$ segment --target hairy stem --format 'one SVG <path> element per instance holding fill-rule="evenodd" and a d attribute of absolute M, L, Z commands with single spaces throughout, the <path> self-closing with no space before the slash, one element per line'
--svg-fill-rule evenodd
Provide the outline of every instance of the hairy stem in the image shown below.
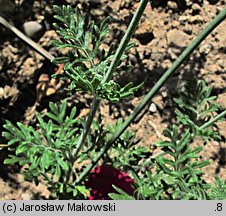
<path fill-rule="evenodd" d="M 133 18 L 123 38 L 120 43 L 113 60 L 103 80 L 103 83 L 107 82 L 111 79 L 113 74 L 119 63 L 121 57 L 126 47 L 134 32 L 138 25 L 142 15 L 146 7 L 146 6 L 150 0 L 141 0 L 141 1 Z M 95 97 L 93 103 L 91 110 L 85 125 L 80 138 L 78 142 L 78 147 L 74 150 L 73 155 L 75 158 L 82 147 L 82 146 L 89 132 L 93 119 L 98 108 L 101 100 Z"/>
<path fill-rule="evenodd" d="M 173 64 L 164 74 L 145 97 L 141 103 L 136 107 L 134 111 L 123 124 L 118 130 L 116 130 L 111 139 L 110 139 L 92 162 L 93 163 L 89 164 L 79 177 L 76 182 L 79 183 L 83 180 L 101 158 L 113 144 L 118 138 L 127 128 L 137 116 L 141 111 L 150 101 L 153 97 L 165 83 L 169 78 L 187 58 L 199 45 L 226 17 L 226 7 L 222 12 L 217 15 L 209 24 L 193 41 L 183 52 L 177 59 Z"/>

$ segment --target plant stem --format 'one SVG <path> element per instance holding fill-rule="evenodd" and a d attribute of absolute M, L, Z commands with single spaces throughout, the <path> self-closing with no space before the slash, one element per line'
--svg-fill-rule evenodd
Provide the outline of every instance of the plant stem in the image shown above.
<path fill-rule="evenodd" d="M 5 27 L 10 30 L 15 34 L 21 39 L 34 49 L 36 51 L 43 56 L 52 62 L 54 58 L 54 56 L 43 48 L 37 43 L 33 41 L 33 40 L 28 37 L 18 29 L 2 17 L 0 15 L 0 23 Z"/>
<path fill-rule="evenodd" d="M 134 111 L 123 124 L 118 130 L 116 130 L 112 137 L 106 144 L 96 157 L 92 162 L 93 163 L 89 164 L 79 177 L 76 182 L 79 183 L 83 180 L 105 153 L 113 144 L 118 138 L 127 128 L 141 111 L 150 101 L 153 97 L 165 83 L 169 78 L 182 64 L 186 59 L 212 31 L 226 18 L 226 7 L 222 12 L 217 15 L 209 24 L 193 41 L 183 52 L 177 59 L 173 64 L 162 76 L 150 91 L 145 97 L 141 103 L 136 107 Z"/>
<path fill-rule="evenodd" d="M 113 73 L 117 67 L 119 63 L 121 57 L 127 45 L 135 31 L 137 27 L 145 9 L 147 5 L 150 0 L 141 0 L 136 12 L 130 23 L 130 24 L 124 36 L 121 41 L 117 50 L 114 56 L 114 58 L 108 70 L 104 79 L 103 78 L 103 83 L 108 82 L 112 77 Z"/>
<path fill-rule="evenodd" d="M 226 110 L 224 110 L 224 111 L 220 113 L 220 114 L 216 116 L 212 119 L 204 124 L 200 127 L 198 128 L 203 129 L 204 129 L 208 127 L 221 118 L 226 115 Z"/>
<path fill-rule="evenodd" d="M 77 156 L 82 147 L 83 144 L 89 132 L 89 130 L 91 126 L 93 119 L 98 108 L 99 107 L 100 99 L 99 99 L 95 97 L 93 101 L 92 106 L 90 111 L 86 122 L 83 130 L 80 137 L 77 146 L 78 144 L 78 147 L 72 151 L 73 158 L 76 159 Z"/>
<path fill-rule="evenodd" d="M 146 7 L 146 6 L 150 0 L 141 0 L 141 1 L 133 18 L 132 19 L 130 24 L 123 38 L 120 43 L 118 48 L 114 56 L 114 58 L 102 82 L 103 83 L 107 82 L 111 79 L 114 72 L 118 65 L 122 55 L 126 47 L 134 32 L 138 25 L 142 15 Z M 74 158 L 75 158 L 82 147 L 83 144 L 86 139 L 87 134 L 88 135 L 93 119 L 98 108 L 101 100 L 95 97 L 93 103 L 91 110 L 83 130 L 79 140 L 78 143 L 78 147 L 72 152 Z"/>

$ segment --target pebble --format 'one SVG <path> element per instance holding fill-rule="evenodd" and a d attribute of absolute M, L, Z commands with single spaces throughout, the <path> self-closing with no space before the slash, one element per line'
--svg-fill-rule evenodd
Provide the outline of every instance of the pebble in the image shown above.
<path fill-rule="evenodd" d="M 42 25 L 36 21 L 27 21 L 29 22 L 25 22 L 22 27 L 23 30 L 25 34 L 29 37 L 33 39 L 38 39 L 40 38 L 42 34 L 44 29 Z"/>
<path fill-rule="evenodd" d="M 164 91 L 161 93 L 163 98 L 166 98 L 168 96 L 167 91 Z"/>
<path fill-rule="evenodd" d="M 137 59 L 135 55 L 130 53 L 128 56 L 129 56 L 129 60 L 130 60 L 132 65 L 135 65 L 137 63 Z"/>
<path fill-rule="evenodd" d="M 149 106 L 149 111 L 153 113 L 157 111 L 157 107 L 156 107 L 155 103 L 151 103 L 150 108 Z"/>

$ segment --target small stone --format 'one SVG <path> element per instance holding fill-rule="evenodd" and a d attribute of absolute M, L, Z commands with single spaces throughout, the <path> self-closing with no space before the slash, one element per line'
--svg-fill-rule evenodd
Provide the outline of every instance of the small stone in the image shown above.
<path fill-rule="evenodd" d="M 33 39 L 37 39 L 40 38 L 44 30 L 43 26 L 39 23 L 36 21 L 27 21 L 29 22 L 25 22 L 22 27 L 25 34 L 29 37 Z"/>
<path fill-rule="evenodd" d="M 129 60 L 130 60 L 132 65 L 136 65 L 137 61 L 137 59 L 135 55 L 130 53 L 129 56 Z"/>
<path fill-rule="evenodd" d="M 153 113 L 157 111 L 157 107 L 156 107 L 155 103 L 151 103 L 150 108 L 149 106 L 149 111 Z"/>
<path fill-rule="evenodd" d="M 168 96 L 167 91 L 164 91 L 161 93 L 163 98 L 166 98 Z"/>

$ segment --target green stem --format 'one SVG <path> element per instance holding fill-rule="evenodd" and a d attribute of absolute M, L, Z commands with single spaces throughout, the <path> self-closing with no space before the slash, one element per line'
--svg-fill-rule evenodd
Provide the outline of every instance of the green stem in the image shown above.
<path fill-rule="evenodd" d="M 75 149 L 73 149 L 72 154 L 73 157 L 76 161 L 76 158 L 83 145 L 84 141 L 85 141 L 90 129 L 93 119 L 95 116 L 95 114 L 99 106 L 100 100 L 96 97 L 94 97 L 91 109 L 90 110 L 88 117 L 85 123 L 84 127 L 77 144 L 77 148 Z M 96 65 L 94 63 L 91 59 L 90 55 L 85 49 L 83 50 L 85 54 L 89 59 L 91 65 L 98 74 L 97 68 L 96 70 Z M 81 43 L 80 46 L 82 47 Z"/>
<path fill-rule="evenodd" d="M 72 151 L 73 158 L 76 159 L 77 156 L 82 147 L 83 144 L 89 132 L 89 130 L 91 126 L 93 119 L 97 110 L 99 106 L 100 101 L 99 99 L 95 97 L 92 104 L 91 110 L 90 110 L 88 118 L 85 124 L 84 128 L 80 137 L 77 146 L 78 144 L 78 147 Z"/>
<path fill-rule="evenodd" d="M 186 59 L 212 31 L 226 18 L 226 7 L 222 12 L 217 15 L 211 22 L 193 41 L 183 52 L 177 59 L 173 64 L 164 74 L 145 97 L 141 103 L 136 107 L 134 111 L 123 124 L 118 130 L 116 130 L 111 139 L 110 139 L 92 162 L 92 164 L 89 164 L 86 168 L 81 174 L 79 178 L 78 180 L 77 178 L 77 183 L 79 183 L 83 180 L 105 153 L 113 144 L 132 122 L 146 105 L 148 104 L 153 97 L 165 83 L 169 78 L 178 68 Z"/>
<path fill-rule="evenodd" d="M 124 36 L 121 41 L 117 50 L 114 56 L 114 58 L 108 70 L 104 79 L 103 78 L 103 83 L 107 82 L 111 79 L 114 72 L 118 65 L 122 55 L 127 45 L 135 31 L 137 27 L 145 9 L 147 5 L 150 0 L 141 0 L 141 1 L 133 18 L 131 21 L 129 26 Z"/>
<path fill-rule="evenodd" d="M 133 18 L 123 38 L 120 43 L 113 60 L 102 82 L 103 83 L 107 82 L 111 79 L 114 72 L 118 65 L 122 55 L 126 47 L 134 32 L 138 25 L 142 15 L 146 7 L 146 6 L 150 0 L 141 0 L 141 1 Z M 94 98 L 93 104 L 89 115 L 79 140 L 78 143 L 78 147 L 73 151 L 73 155 L 75 159 L 83 144 L 90 129 L 93 119 L 98 108 L 100 103 L 100 99 L 96 98 Z"/>
<path fill-rule="evenodd" d="M 226 115 L 226 110 L 223 111 L 223 112 L 216 116 L 212 119 L 204 124 L 200 127 L 198 128 L 203 129 L 204 129 L 208 127 L 221 118 Z"/>

